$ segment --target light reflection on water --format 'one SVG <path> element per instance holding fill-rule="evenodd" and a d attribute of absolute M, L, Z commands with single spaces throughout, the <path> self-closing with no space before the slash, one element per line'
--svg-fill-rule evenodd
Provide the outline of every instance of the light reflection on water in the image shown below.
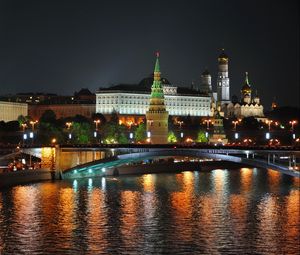
<path fill-rule="evenodd" d="M 298 254 L 300 225 L 299 220 L 299 179 L 282 175 L 276 172 L 257 169 L 242 168 L 238 170 L 216 170 L 204 173 L 187 171 L 177 174 L 167 174 L 132 176 L 113 178 L 90 178 L 50 183 L 40 183 L 14 187 L 0 192 L 0 254 L 201 254 Z"/>

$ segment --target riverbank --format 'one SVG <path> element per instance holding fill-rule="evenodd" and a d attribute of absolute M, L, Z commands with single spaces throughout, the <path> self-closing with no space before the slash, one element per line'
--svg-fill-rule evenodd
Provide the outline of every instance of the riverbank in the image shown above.
<path fill-rule="evenodd" d="M 47 181 L 54 179 L 52 178 L 58 179 L 58 175 L 53 172 L 53 171 L 43 169 L 40 169 L 36 170 L 24 170 L 12 172 L 8 172 L 2 173 L 0 175 L 0 189 L 12 186 L 30 183 L 34 182 Z"/>

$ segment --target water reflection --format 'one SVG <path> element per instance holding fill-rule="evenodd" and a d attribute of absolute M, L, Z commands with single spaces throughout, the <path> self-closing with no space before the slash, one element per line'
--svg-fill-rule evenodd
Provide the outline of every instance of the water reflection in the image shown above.
<path fill-rule="evenodd" d="M 52 183 L 43 183 L 20 186 L 0 191 L 0 254 L 41 254 L 45 251 L 49 254 L 211 254 L 297 254 L 299 240 L 299 191 L 299 179 L 260 169 L 243 168 L 238 170 L 216 170 L 204 173 L 187 171 L 176 174 L 166 174 L 105 178 L 82 179 Z"/>

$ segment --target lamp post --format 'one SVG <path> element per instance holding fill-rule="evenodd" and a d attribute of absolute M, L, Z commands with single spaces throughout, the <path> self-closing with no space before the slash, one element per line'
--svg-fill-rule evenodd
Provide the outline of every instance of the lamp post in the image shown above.
<path fill-rule="evenodd" d="M 206 119 L 208 120 L 204 120 L 204 123 L 208 124 L 207 125 L 207 129 L 209 129 L 209 126 L 212 121 L 210 120 L 212 119 Z"/>
<path fill-rule="evenodd" d="M 176 122 L 179 124 L 180 129 L 181 131 L 182 124 L 185 122 L 181 121 Z"/>
<path fill-rule="evenodd" d="M 232 124 L 234 124 L 234 131 L 236 131 L 236 127 L 239 122 L 240 121 L 235 120 L 237 121 L 232 121 Z"/>
<path fill-rule="evenodd" d="M 101 121 L 98 119 L 99 120 L 94 120 L 95 126 L 96 131 L 98 131 L 98 126 Z"/>
<path fill-rule="evenodd" d="M 30 123 L 32 126 L 32 131 L 34 131 L 34 127 L 36 123 L 37 125 L 38 121 L 37 120 L 35 121 L 30 121 Z"/>
<path fill-rule="evenodd" d="M 98 129 L 98 125 L 99 125 L 101 121 L 98 119 L 96 120 L 94 120 L 95 126 L 94 139 L 95 137 L 96 141 L 97 143 Z"/>
<path fill-rule="evenodd" d="M 30 123 L 32 126 L 32 132 L 30 132 L 30 137 L 32 140 L 32 145 L 34 142 L 34 127 L 36 123 L 37 125 L 38 121 L 37 120 L 35 121 L 30 121 Z"/>
<path fill-rule="evenodd" d="M 266 120 L 266 124 L 268 124 L 268 129 L 270 132 L 271 128 L 271 123 L 273 123 L 273 121 L 271 120 Z"/>
<path fill-rule="evenodd" d="M 72 125 L 72 122 L 66 122 L 67 129 L 69 130 Z"/>
<path fill-rule="evenodd" d="M 70 131 L 70 129 L 73 123 L 71 122 L 66 122 L 67 129 L 69 133 L 68 134 L 68 139 L 71 140 L 72 139 L 72 135 Z"/>
<path fill-rule="evenodd" d="M 294 125 L 298 124 L 297 123 L 297 121 L 295 120 L 291 120 L 293 121 L 289 121 L 289 124 L 291 124 L 291 131 L 294 131 Z"/>

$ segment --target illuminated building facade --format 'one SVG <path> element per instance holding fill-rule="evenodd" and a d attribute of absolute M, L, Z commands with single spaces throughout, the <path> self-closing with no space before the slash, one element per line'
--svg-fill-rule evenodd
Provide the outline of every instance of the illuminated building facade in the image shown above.
<path fill-rule="evenodd" d="M 28 104 L 24 103 L 9 102 L 1 101 L 0 102 L 0 121 L 8 122 L 9 121 L 13 121 L 17 120 L 19 115 L 27 116 L 28 114 Z"/>
<path fill-rule="evenodd" d="M 238 102 L 234 100 L 226 106 L 226 112 L 228 117 L 235 117 L 239 118 L 248 117 L 255 117 L 261 120 L 264 118 L 263 107 L 260 103 L 260 99 L 257 94 L 253 97 L 252 89 L 248 78 L 248 73 L 246 72 L 244 85 L 242 86 L 241 93 L 241 100 L 242 101 Z"/>

